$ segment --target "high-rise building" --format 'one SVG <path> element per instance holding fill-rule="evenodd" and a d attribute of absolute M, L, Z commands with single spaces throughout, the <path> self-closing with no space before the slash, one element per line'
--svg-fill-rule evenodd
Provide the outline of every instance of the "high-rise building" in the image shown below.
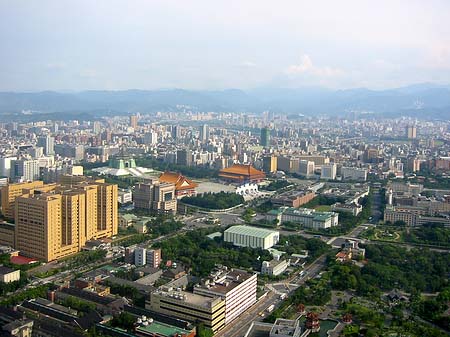
<path fill-rule="evenodd" d="M 315 165 L 313 161 L 305 160 L 300 160 L 299 163 L 299 174 L 304 177 L 308 178 L 314 176 Z"/>
<path fill-rule="evenodd" d="M 101 123 L 98 121 L 94 121 L 93 124 L 93 133 L 95 134 L 99 134 L 101 131 Z"/>
<path fill-rule="evenodd" d="M 177 140 L 177 139 L 181 138 L 181 127 L 177 125 L 173 125 L 175 126 L 172 126 L 172 130 L 171 135 L 172 133 L 172 138 Z"/>
<path fill-rule="evenodd" d="M 159 268 L 161 261 L 161 249 L 147 249 L 146 257 L 146 261 L 148 266 L 154 268 Z"/>
<path fill-rule="evenodd" d="M 178 150 L 177 153 L 177 164 L 180 165 L 191 166 L 192 164 L 192 151 L 187 149 L 183 149 L 185 150 Z"/>
<path fill-rule="evenodd" d="M 21 251 L 23 255 L 46 261 L 50 261 L 70 255 L 80 251 L 87 241 L 110 237 L 118 233 L 117 185 L 108 184 L 101 180 L 90 180 L 84 177 L 84 181 L 80 181 L 71 185 L 64 185 L 54 184 L 42 185 L 29 183 L 27 188 L 23 183 L 18 186 L 11 185 L 2 189 L 2 195 L 8 196 L 10 201 L 18 190 L 22 194 L 15 197 L 14 206 L 15 230 L 15 248 Z"/>
<path fill-rule="evenodd" d="M 207 141 L 210 137 L 210 133 L 209 126 L 205 124 L 204 124 L 200 127 L 199 132 L 199 139 L 203 142 Z"/>
<path fill-rule="evenodd" d="M 11 168 L 11 178 L 16 181 L 33 181 L 39 179 L 39 160 L 31 160 L 22 159 L 18 160 L 12 161 L 13 165 Z"/>
<path fill-rule="evenodd" d="M 131 115 L 130 118 L 130 127 L 135 128 L 133 129 L 137 129 L 138 123 L 138 116 L 136 115 Z"/>
<path fill-rule="evenodd" d="M 42 147 L 44 150 L 44 154 L 47 155 L 51 155 L 55 154 L 54 147 L 54 137 L 49 136 L 51 135 L 47 135 L 38 138 L 37 145 L 38 146 Z"/>
<path fill-rule="evenodd" d="M 152 145 L 157 144 L 158 134 L 156 132 L 152 131 L 151 132 L 145 133 L 144 136 L 144 143 L 147 145 Z"/>
<path fill-rule="evenodd" d="M 10 177 L 11 175 L 11 168 L 13 164 L 13 161 L 17 160 L 17 157 L 1 157 L 0 160 L 0 177 Z"/>
<path fill-rule="evenodd" d="M 261 142 L 261 146 L 265 147 L 269 147 L 270 145 L 270 129 L 268 128 L 263 128 L 262 127 L 260 136 Z"/>
<path fill-rule="evenodd" d="M 416 139 L 417 137 L 417 128 L 414 126 L 407 126 L 405 129 L 405 133 L 408 139 Z"/>
<path fill-rule="evenodd" d="M 175 189 L 175 184 L 171 183 L 164 183 L 157 181 L 151 181 L 146 183 L 137 183 L 133 192 L 133 201 L 136 209 L 142 209 L 151 212 L 174 213 L 176 212 L 177 204 Z"/>
<path fill-rule="evenodd" d="M 273 155 L 269 156 L 267 156 L 263 157 L 263 171 L 267 173 L 273 173 L 277 171 L 277 157 Z"/>
<path fill-rule="evenodd" d="M 321 179 L 332 180 L 336 179 L 337 169 L 336 164 L 332 163 L 333 164 L 322 165 L 321 175 Z"/>
<path fill-rule="evenodd" d="M 12 184 L 8 184 L 7 186 L 2 187 L 1 192 L 1 198 L 2 212 L 5 218 L 9 220 L 14 220 L 15 216 L 14 215 L 14 205 L 16 198 L 24 194 L 28 189 L 41 188 L 45 184 L 41 181 L 33 181 L 31 182 L 25 182 Z"/>

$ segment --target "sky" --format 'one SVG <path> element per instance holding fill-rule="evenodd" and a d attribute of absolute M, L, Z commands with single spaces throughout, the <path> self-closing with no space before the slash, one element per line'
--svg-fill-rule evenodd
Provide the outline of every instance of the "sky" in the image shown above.
<path fill-rule="evenodd" d="M 321 86 L 336 89 L 363 87 L 381 89 L 425 82 L 450 84 L 450 0 L 379 0 L 375 1 L 355 0 L 288 0 L 51 0 L 0 0 L 0 91 L 32 91 L 53 90 L 60 91 L 182 88 L 208 90 L 235 88 L 245 89 L 264 87 L 300 87 Z"/>

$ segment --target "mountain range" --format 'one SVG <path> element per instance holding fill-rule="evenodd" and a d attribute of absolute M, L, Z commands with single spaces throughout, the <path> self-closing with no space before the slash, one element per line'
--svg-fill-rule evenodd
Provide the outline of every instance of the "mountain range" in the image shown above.
<path fill-rule="evenodd" d="M 5 120 L 26 116 L 42 117 L 47 114 L 49 118 L 62 113 L 68 118 L 82 114 L 89 116 L 97 116 L 164 111 L 183 111 L 183 109 L 197 111 L 260 112 L 269 110 L 276 114 L 303 115 L 353 116 L 363 114 L 372 114 L 376 116 L 392 117 L 405 116 L 450 119 L 450 86 L 423 83 L 399 88 L 384 90 L 372 90 L 363 88 L 340 90 L 333 90 L 319 87 L 289 88 L 259 88 L 248 90 L 231 89 L 220 91 L 171 89 L 161 90 L 88 91 L 76 92 L 63 92 L 47 91 L 26 93 L 14 92 L 0 92 L 0 113 Z"/>

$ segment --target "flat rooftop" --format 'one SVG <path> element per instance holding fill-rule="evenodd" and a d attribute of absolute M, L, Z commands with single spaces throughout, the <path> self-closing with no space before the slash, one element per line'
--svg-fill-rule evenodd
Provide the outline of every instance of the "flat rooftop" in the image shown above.
<path fill-rule="evenodd" d="M 260 238 L 265 238 L 270 235 L 280 233 L 277 231 L 250 226 L 240 225 L 236 225 L 238 226 L 233 226 L 224 231 L 226 232 L 224 233 L 232 233 L 242 235 L 252 236 Z"/>
<path fill-rule="evenodd" d="M 170 290 L 171 291 L 158 290 L 153 294 L 163 297 L 188 304 L 206 308 L 210 309 L 212 307 L 220 300 L 218 297 L 208 297 L 201 295 L 184 291 L 180 291 Z"/>
<path fill-rule="evenodd" d="M 166 336 L 170 337 L 180 335 L 186 335 L 192 332 L 175 326 L 170 325 L 160 322 L 153 321 L 153 322 L 146 326 L 142 325 L 141 325 L 135 330 L 147 333 L 152 333 L 157 335 L 158 336 Z"/>

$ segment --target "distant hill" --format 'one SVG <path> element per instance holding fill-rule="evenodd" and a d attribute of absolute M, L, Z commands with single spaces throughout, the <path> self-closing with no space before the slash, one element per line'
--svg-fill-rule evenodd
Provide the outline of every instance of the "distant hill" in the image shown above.
<path fill-rule="evenodd" d="M 400 88 L 385 90 L 354 89 L 342 90 L 332 90 L 318 87 L 292 89 L 278 88 L 259 88 L 245 91 L 234 89 L 219 91 L 198 91 L 177 89 L 161 90 L 92 91 L 86 91 L 74 93 L 65 93 L 48 91 L 28 93 L 0 92 L 0 113 L 4 118 L 22 115 L 21 111 L 31 111 L 33 115 L 40 114 L 51 116 L 55 113 L 65 112 L 66 117 L 82 113 L 88 116 L 95 116 L 141 112 L 170 111 L 187 109 L 197 111 L 230 111 L 259 113 L 268 109 L 276 113 L 294 115 L 300 114 L 311 115 L 351 116 L 355 113 L 370 113 L 383 116 L 397 116 L 404 115 L 446 119 L 450 118 L 450 86 L 442 86 L 430 84 L 418 84 Z"/>

